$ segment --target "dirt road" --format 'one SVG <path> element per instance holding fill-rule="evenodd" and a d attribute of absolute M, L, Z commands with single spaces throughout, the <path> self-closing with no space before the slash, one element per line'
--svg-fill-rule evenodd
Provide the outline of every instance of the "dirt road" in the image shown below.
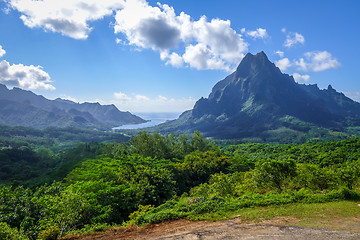
<path fill-rule="evenodd" d="M 192 240 L 239 239 L 245 240 L 250 239 L 271 239 L 291 240 L 304 239 L 317 240 L 324 239 L 328 240 L 349 239 L 360 239 L 360 232 L 356 232 L 335 230 L 308 228 L 293 226 L 284 226 L 284 222 L 295 223 L 296 219 L 275 219 L 270 221 L 266 221 L 259 224 L 253 223 L 242 223 L 240 219 L 235 218 L 233 219 L 215 222 L 205 221 L 194 222 L 185 220 L 181 220 L 153 225 L 150 225 L 140 229 L 114 229 L 110 231 L 86 237 L 71 239 L 92 240 L 118 240 L 122 239 L 137 240 L 153 240 L 157 239 L 166 240 Z"/>

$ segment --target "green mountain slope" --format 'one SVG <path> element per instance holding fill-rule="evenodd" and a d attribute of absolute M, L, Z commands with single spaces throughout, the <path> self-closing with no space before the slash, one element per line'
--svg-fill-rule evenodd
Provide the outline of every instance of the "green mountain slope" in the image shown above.
<path fill-rule="evenodd" d="M 346 127 L 360 125 L 360 104 L 348 98 L 343 94 L 336 91 L 329 85 L 328 89 L 321 90 L 315 85 L 305 85 L 296 83 L 292 76 L 283 73 L 272 63 L 268 59 L 263 51 L 255 55 L 248 53 L 238 67 L 236 71 L 214 86 L 208 98 L 199 99 L 192 110 L 185 112 L 176 120 L 165 123 L 153 129 L 156 131 L 165 132 L 177 131 L 182 132 L 191 132 L 195 130 L 199 130 L 209 137 L 224 139 L 260 138 L 264 140 L 279 132 L 298 135 L 316 129 L 321 129 L 327 131 L 344 131 Z"/>
<path fill-rule="evenodd" d="M 10 90 L 4 85 L 0 84 L 0 123 L 12 126 L 22 126 L 38 128 L 55 127 L 71 127 L 88 128 L 105 129 L 126 124 L 136 124 L 146 122 L 143 119 L 128 112 L 119 111 L 114 105 L 101 105 L 98 103 L 84 103 L 80 104 L 67 100 L 60 99 L 50 100 L 40 95 L 37 95 L 30 91 L 23 90 L 18 88 L 14 88 Z"/>

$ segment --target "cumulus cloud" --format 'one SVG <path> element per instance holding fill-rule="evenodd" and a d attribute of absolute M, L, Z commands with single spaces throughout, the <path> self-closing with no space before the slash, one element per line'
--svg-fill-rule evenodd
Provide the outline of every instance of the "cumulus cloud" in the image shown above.
<path fill-rule="evenodd" d="M 296 59 L 290 60 L 287 58 L 282 58 L 276 62 L 275 60 L 275 65 L 282 71 L 286 71 L 290 68 L 297 71 L 308 72 L 318 72 L 340 67 L 341 65 L 339 61 L 335 58 L 329 52 L 325 51 L 314 51 L 310 52 L 306 52 L 303 58 Z M 309 81 L 310 77 L 307 75 L 301 75 L 297 73 L 294 73 L 295 80 L 304 82 Z M 281 56 L 285 55 L 280 51 L 275 52 Z"/>
<path fill-rule="evenodd" d="M 172 48 L 176 46 L 179 41 L 180 35 L 181 33 L 178 27 L 179 23 L 177 23 L 178 19 L 175 16 L 174 10 L 166 5 L 159 5 L 159 7 L 151 7 L 146 1 L 134 0 L 132 1 L 126 1 L 123 8 L 117 11 L 115 17 L 116 22 L 114 27 L 115 33 L 123 33 L 126 37 L 130 45 L 134 45 L 143 48 L 151 48 L 155 50 Z"/>
<path fill-rule="evenodd" d="M 69 37 L 76 39 L 86 39 L 91 31 L 93 29 L 89 26 L 89 22 L 101 19 L 105 16 L 113 14 L 113 11 L 123 6 L 123 0 L 60 0 L 62 1 L 48 0 L 37 1 L 31 0 L 7 0 L 10 7 L 22 13 L 21 18 L 25 25 L 31 28 L 37 27 L 42 28 L 47 31 L 57 32 Z"/>
<path fill-rule="evenodd" d="M 343 92 L 345 95 L 355 101 L 360 102 L 360 91 L 357 91 L 353 92 Z"/>
<path fill-rule="evenodd" d="M 34 66 L 32 65 L 28 66 L 21 64 L 11 64 L 5 60 L 0 61 L 0 83 L 11 86 L 20 87 L 26 89 L 34 89 L 53 90 L 56 88 L 50 84 L 52 82 L 48 73 L 44 71 L 41 66 Z M 0 57 L 5 56 L 6 52 L 0 44 Z"/>
<path fill-rule="evenodd" d="M 292 67 L 292 65 L 289 59 L 287 58 L 283 58 L 275 62 L 275 65 L 282 71 L 286 71 L 291 65 Z"/>
<path fill-rule="evenodd" d="M 130 101 L 131 99 L 129 96 L 122 92 L 116 92 L 113 94 L 116 99 L 121 101 L 123 102 Z"/>
<path fill-rule="evenodd" d="M 310 76 L 308 75 L 302 75 L 298 73 L 294 73 L 293 76 L 294 80 L 297 82 L 306 82 L 310 81 Z"/>
<path fill-rule="evenodd" d="M 164 112 L 182 112 L 189 109 L 193 108 L 196 101 L 193 97 L 174 99 L 176 98 L 169 98 L 162 95 L 152 98 L 142 95 L 134 94 L 130 98 L 126 93 L 118 92 L 114 94 L 115 99 L 113 100 L 119 109 L 134 112 L 152 112 L 157 111 L 160 109 Z"/>
<path fill-rule="evenodd" d="M 137 1 L 126 1 L 123 8 L 116 12 L 115 19 L 116 20 L 114 29 L 116 34 L 124 34 L 130 45 L 142 48 L 149 48 L 159 51 L 161 59 L 170 65 L 177 67 L 183 66 L 184 63 L 192 67 L 199 69 L 217 69 L 230 70 L 235 65 L 239 63 L 247 49 L 248 44 L 244 40 L 241 35 L 231 28 L 229 20 L 225 21 L 220 19 L 212 19 L 208 21 L 206 16 L 202 16 L 198 21 L 193 21 L 190 16 L 182 12 L 177 16 L 173 8 L 165 4 L 159 4 L 155 7 L 150 6 L 146 1 L 135 0 Z M 183 45 L 185 49 L 179 49 L 179 45 Z"/>
<path fill-rule="evenodd" d="M 50 84 L 51 82 L 49 74 L 42 70 L 42 66 L 37 66 L 29 65 L 31 66 L 26 66 L 22 64 L 11 64 L 4 60 L 0 62 L 0 82 L 6 85 L 15 86 L 27 89 L 34 89 L 53 90 L 56 88 Z"/>
<path fill-rule="evenodd" d="M 79 103 L 80 101 L 78 99 L 65 94 L 60 95 L 60 98 L 66 100 L 73 101 L 71 102 Z"/>
<path fill-rule="evenodd" d="M 252 30 L 246 30 L 244 27 L 243 29 L 242 27 L 241 32 L 247 35 L 248 36 L 252 37 L 254 39 L 264 39 L 268 37 L 268 34 L 266 29 L 260 28 L 250 31 Z"/>
<path fill-rule="evenodd" d="M 284 56 L 284 52 L 279 50 L 275 52 L 275 53 L 279 55 L 280 58 L 283 58 Z"/>
<path fill-rule="evenodd" d="M 184 62 L 183 57 L 174 52 L 171 53 L 171 54 L 167 51 L 162 51 L 160 54 L 160 56 L 161 60 L 166 61 L 166 65 L 171 65 L 178 68 L 183 66 L 184 64 Z"/>
<path fill-rule="evenodd" d="M 298 33 L 289 33 L 286 38 L 285 43 L 284 41 L 284 46 L 289 48 L 294 46 L 295 45 L 299 43 L 299 44 L 303 44 L 305 43 L 305 39 L 304 36 Z"/>
<path fill-rule="evenodd" d="M 20 12 L 25 25 L 31 28 L 42 28 L 46 31 L 56 32 L 75 39 L 86 39 L 92 30 L 91 22 L 113 14 L 115 18 L 114 29 L 115 34 L 123 34 L 125 42 L 117 38 L 116 43 L 132 45 L 138 49 L 151 49 L 159 52 L 166 64 L 178 67 L 186 65 L 200 69 L 221 69 L 229 71 L 237 65 L 247 51 L 248 44 L 244 40 L 241 35 L 231 28 L 229 20 L 214 19 L 208 20 L 205 15 L 196 21 L 182 11 L 178 16 L 171 6 L 159 3 L 155 6 L 150 6 L 146 0 L 64 0 L 60 1 L 50 0 L 35 1 L 31 0 L 7 0 L 10 7 Z M 259 28 L 256 30 L 247 32 L 248 36 L 255 38 L 266 38 L 267 34 L 265 29 Z"/>
<path fill-rule="evenodd" d="M 121 44 L 122 42 L 122 40 L 118 38 L 116 38 L 115 41 L 117 44 Z"/>
<path fill-rule="evenodd" d="M 307 52 L 304 54 L 305 58 L 300 58 L 299 60 L 295 61 L 295 65 L 297 65 L 300 70 L 305 71 L 311 71 L 316 72 L 323 71 L 328 69 L 337 68 L 341 66 L 340 62 L 335 58 L 329 52 L 325 51 L 314 51 L 312 52 Z"/>
<path fill-rule="evenodd" d="M 223 69 L 227 71 L 231 70 L 225 63 L 221 58 L 214 56 L 214 55 L 211 49 L 209 48 L 204 44 L 199 44 L 195 45 L 190 45 L 186 47 L 185 53 L 183 56 L 183 60 L 190 65 L 190 66 L 199 70 L 208 69 Z"/>
<path fill-rule="evenodd" d="M 135 95 L 135 100 L 138 101 L 149 101 L 150 100 L 147 96 L 141 95 Z"/>
<path fill-rule="evenodd" d="M 0 44 L 0 58 L 6 54 L 6 52 L 2 47 Z"/>

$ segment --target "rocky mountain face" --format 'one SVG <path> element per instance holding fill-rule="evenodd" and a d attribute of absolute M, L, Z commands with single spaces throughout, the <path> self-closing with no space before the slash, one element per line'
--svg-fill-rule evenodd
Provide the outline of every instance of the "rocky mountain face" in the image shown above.
<path fill-rule="evenodd" d="M 18 88 L 14 88 L 10 90 L 4 85 L 0 84 L 0 124 L 15 126 L 23 126 L 36 128 L 57 127 L 71 127 L 105 129 L 126 124 L 136 124 L 146 122 L 143 119 L 128 112 L 119 111 L 114 105 L 101 105 L 98 103 L 84 103 L 80 104 L 67 100 L 60 99 L 50 100 L 40 95 L 36 95 L 35 93 Z"/>
<path fill-rule="evenodd" d="M 267 131 L 282 128 L 297 129 L 302 126 L 308 125 L 340 130 L 345 126 L 360 125 L 360 104 L 348 98 L 343 94 L 336 91 L 329 85 L 327 89 L 320 90 L 317 85 L 306 85 L 296 83 L 293 77 L 283 73 L 272 63 L 268 59 L 263 51 L 255 55 L 248 53 L 241 62 L 236 71 L 217 83 L 213 88 L 208 98 L 202 98 L 197 101 L 193 109 L 182 114 L 179 119 L 159 126 L 158 131 L 181 131 L 190 132 L 196 130 L 202 131 L 205 135 L 218 138 L 233 138 L 254 137 Z"/>

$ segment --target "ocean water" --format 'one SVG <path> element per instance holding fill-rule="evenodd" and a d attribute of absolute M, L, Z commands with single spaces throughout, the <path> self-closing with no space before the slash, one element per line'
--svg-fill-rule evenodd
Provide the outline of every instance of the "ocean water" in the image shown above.
<path fill-rule="evenodd" d="M 141 128 L 152 127 L 160 124 L 165 122 L 169 120 L 173 120 L 178 118 L 179 117 L 181 113 L 133 113 L 136 115 L 146 120 L 148 120 L 148 122 L 139 124 L 134 124 L 124 125 L 117 127 L 113 128 L 114 130 L 119 129 L 137 129 Z"/>

